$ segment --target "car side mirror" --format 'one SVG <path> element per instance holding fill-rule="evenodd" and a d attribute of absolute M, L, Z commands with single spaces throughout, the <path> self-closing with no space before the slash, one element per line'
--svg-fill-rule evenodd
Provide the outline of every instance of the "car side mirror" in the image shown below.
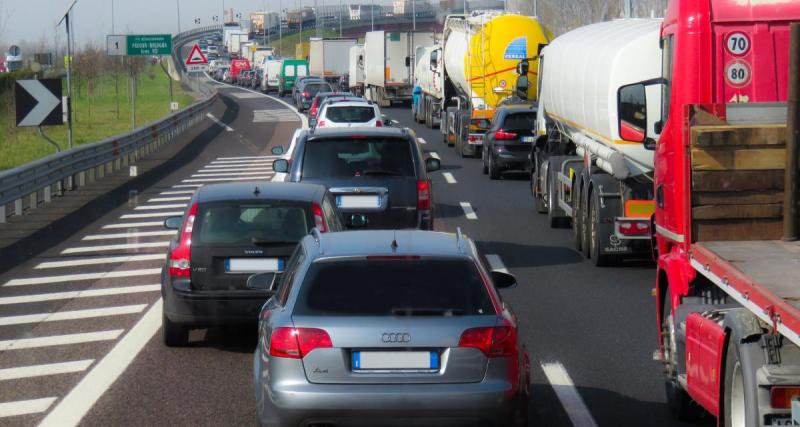
<path fill-rule="evenodd" d="M 441 166 L 441 163 L 439 159 L 431 157 L 430 157 L 425 160 L 426 170 L 428 172 L 432 172 L 440 170 Z"/>
<path fill-rule="evenodd" d="M 491 271 L 491 277 L 494 284 L 496 288 L 500 289 L 504 289 L 513 288 L 517 286 L 517 281 L 514 275 L 505 272 L 497 271 Z"/>
<path fill-rule="evenodd" d="M 182 225 L 183 219 L 181 216 L 173 216 L 165 219 L 164 223 L 164 227 L 167 229 L 174 230 L 178 230 L 180 229 Z"/>
<path fill-rule="evenodd" d="M 246 288 L 251 289 L 260 290 L 269 292 L 270 294 L 274 294 L 276 289 L 275 289 L 277 273 L 273 272 L 265 272 L 263 273 L 259 273 L 249 276 L 246 283 Z"/>
<path fill-rule="evenodd" d="M 405 66 L 408 67 L 411 65 L 411 58 L 407 56 L 405 59 Z"/>
<path fill-rule="evenodd" d="M 284 148 L 281 146 L 276 146 L 271 149 L 271 153 L 274 155 L 282 155 L 284 152 Z"/>
<path fill-rule="evenodd" d="M 273 163 L 273 168 L 274 172 L 279 173 L 287 173 L 289 168 L 289 165 L 288 160 L 284 159 L 276 159 Z"/>
<path fill-rule="evenodd" d="M 618 91 L 618 102 L 617 109 L 619 134 L 621 139 L 633 142 L 645 142 L 647 133 L 647 108 L 645 86 L 643 83 L 636 83 L 620 87 Z"/>
<path fill-rule="evenodd" d="M 517 79 L 516 89 L 516 93 L 519 98 L 523 100 L 527 100 L 528 96 L 528 91 L 530 84 L 527 75 L 520 75 Z"/>

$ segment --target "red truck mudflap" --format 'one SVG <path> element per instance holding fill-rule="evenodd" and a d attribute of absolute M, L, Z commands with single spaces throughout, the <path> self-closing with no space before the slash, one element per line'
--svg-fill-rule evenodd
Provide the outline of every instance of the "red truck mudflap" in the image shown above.
<path fill-rule="evenodd" d="M 686 320 L 686 355 L 687 391 L 692 398 L 716 417 L 719 417 L 720 387 L 721 378 L 724 374 L 722 367 L 722 360 L 726 338 L 726 333 L 724 329 L 716 319 L 706 317 L 699 313 L 691 313 Z"/>

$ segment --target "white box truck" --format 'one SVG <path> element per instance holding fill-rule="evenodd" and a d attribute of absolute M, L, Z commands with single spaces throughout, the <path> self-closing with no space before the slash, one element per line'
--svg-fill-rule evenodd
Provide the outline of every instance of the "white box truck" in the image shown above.
<path fill-rule="evenodd" d="M 414 66 L 416 61 L 414 57 L 417 47 L 428 47 L 434 45 L 434 32 L 400 32 L 372 31 L 366 33 L 364 48 L 365 90 L 366 97 L 382 106 L 388 106 L 393 102 L 406 101 L 412 99 Z"/>
<path fill-rule="evenodd" d="M 350 48 L 349 55 L 350 57 L 349 64 L 348 87 L 350 92 L 357 95 L 362 96 L 364 92 L 364 44 L 360 44 Z"/>
<path fill-rule="evenodd" d="M 327 81 L 341 88 L 350 70 L 349 57 L 350 49 L 357 44 L 357 39 L 353 38 L 316 38 L 312 37 L 310 41 L 309 64 L 310 75 L 322 77 Z"/>

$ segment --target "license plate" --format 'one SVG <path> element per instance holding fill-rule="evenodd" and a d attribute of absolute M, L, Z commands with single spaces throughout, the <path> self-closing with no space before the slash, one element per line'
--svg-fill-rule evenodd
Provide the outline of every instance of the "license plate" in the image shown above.
<path fill-rule="evenodd" d="M 284 267 L 284 263 L 283 259 L 275 258 L 230 258 L 225 260 L 225 271 L 231 273 L 249 273 L 272 272 L 282 272 Z"/>
<path fill-rule="evenodd" d="M 531 143 L 535 142 L 535 137 L 531 136 L 523 136 L 521 139 L 522 142 L 527 143 Z"/>
<path fill-rule="evenodd" d="M 482 145 L 483 141 L 483 136 L 481 135 L 472 135 L 468 136 L 468 144 L 471 145 Z"/>
<path fill-rule="evenodd" d="M 352 364 L 353 370 L 438 370 L 440 365 L 438 352 L 434 351 L 352 351 Z"/>
<path fill-rule="evenodd" d="M 380 207 L 380 195 L 363 195 L 353 196 L 343 195 L 336 197 L 336 203 L 339 208 L 376 208 Z"/>

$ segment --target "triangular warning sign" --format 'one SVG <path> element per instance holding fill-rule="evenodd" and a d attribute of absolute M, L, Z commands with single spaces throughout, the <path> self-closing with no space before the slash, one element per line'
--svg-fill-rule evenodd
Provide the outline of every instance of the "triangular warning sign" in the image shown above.
<path fill-rule="evenodd" d="M 195 44 L 192 49 L 185 63 L 187 65 L 204 65 L 208 64 L 208 60 L 202 52 L 198 44 Z"/>

